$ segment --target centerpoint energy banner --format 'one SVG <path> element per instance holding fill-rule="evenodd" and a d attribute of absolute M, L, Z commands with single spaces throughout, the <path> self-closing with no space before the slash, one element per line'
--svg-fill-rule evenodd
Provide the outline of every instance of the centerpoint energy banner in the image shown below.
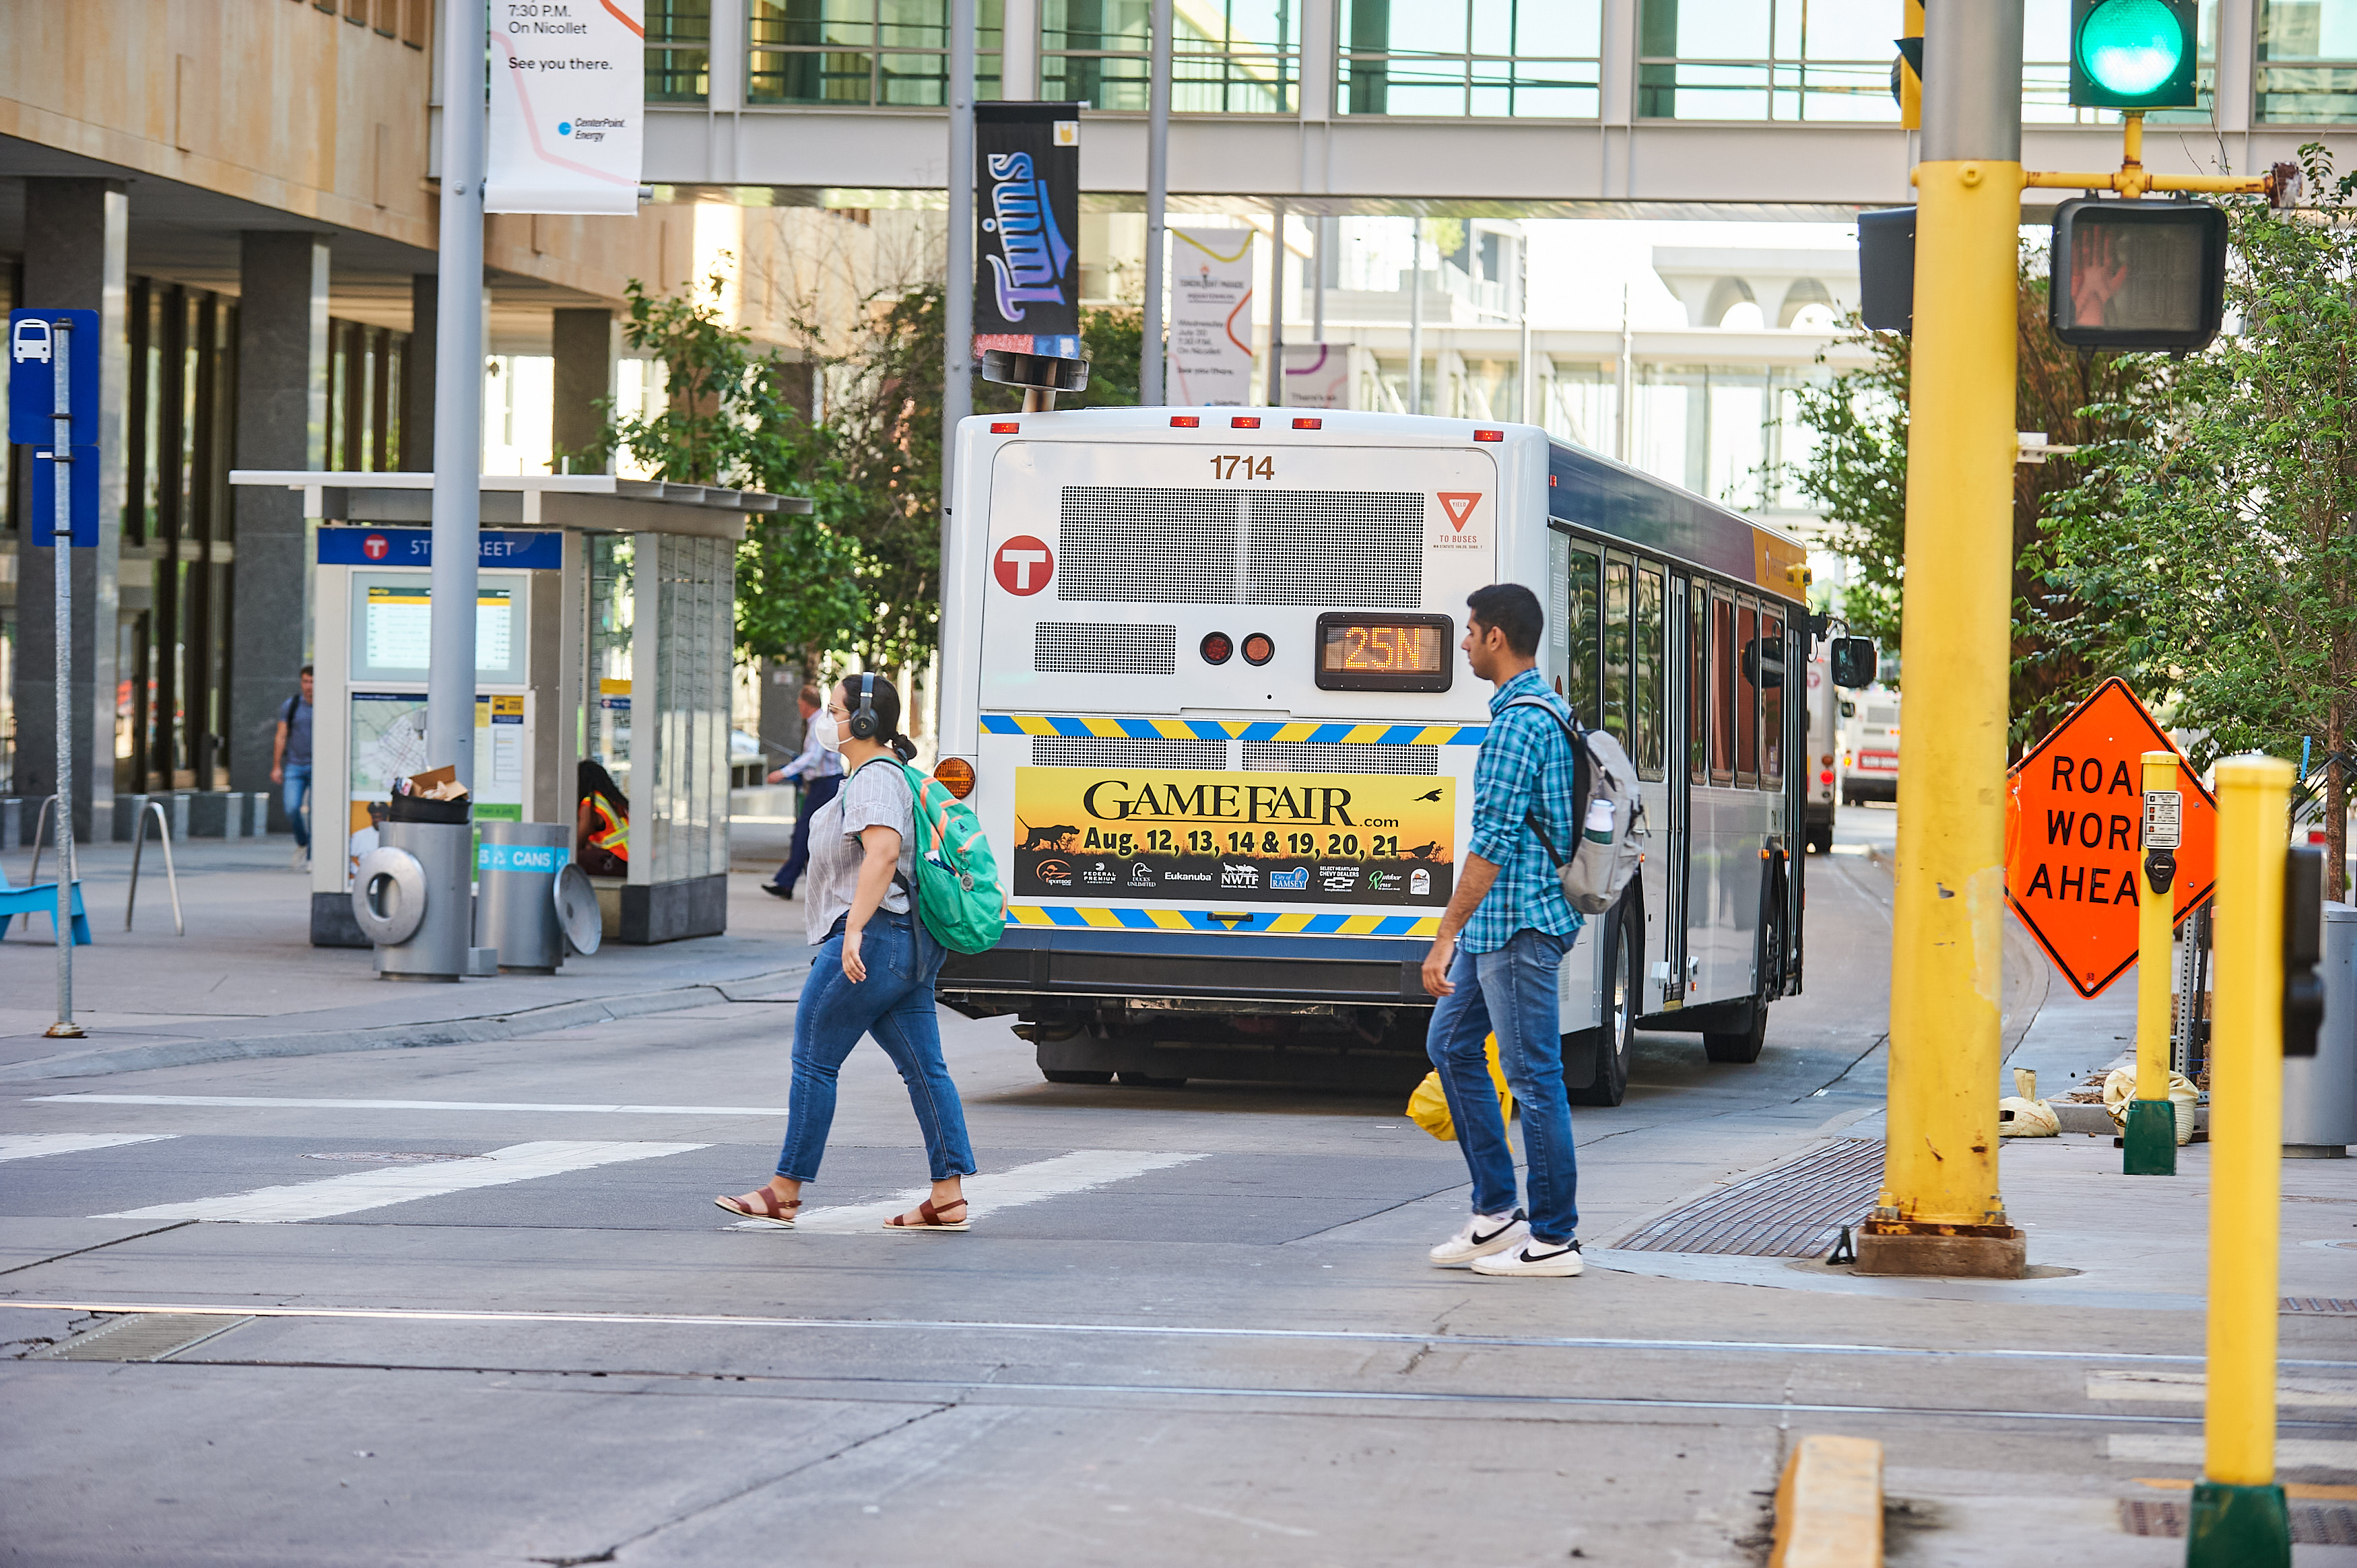
<path fill-rule="evenodd" d="M 1436 776 L 1209 772 L 1023 767 L 1017 770 L 1017 839 L 1013 853 L 1016 895 L 1071 897 L 1080 895 L 1196 901 L 1445 907 L 1450 893 L 1454 856 L 1453 779 Z"/>
<path fill-rule="evenodd" d="M 490 8 L 490 101 L 485 196 L 488 212 L 635 215 L 640 181 L 644 78 L 643 0 L 493 0 Z"/>
<path fill-rule="evenodd" d="M 987 102 L 974 105 L 977 211 L 976 282 L 974 323 L 975 357 L 986 349 L 1005 349 L 1065 359 L 1080 358 L 1080 263 L 1078 252 L 1079 102 Z"/>
<path fill-rule="evenodd" d="M 1243 406 L 1251 403 L 1254 388 L 1254 230 L 1183 231 L 1170 230 L 1170 360 L 1173 387 L 1168 401 L 1171 406 Z"/>

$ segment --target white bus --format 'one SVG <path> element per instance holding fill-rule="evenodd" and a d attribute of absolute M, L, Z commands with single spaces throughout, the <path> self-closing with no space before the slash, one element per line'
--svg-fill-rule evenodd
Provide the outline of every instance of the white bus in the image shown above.
<path fill-rule="evenodd" d="M 1806 849 L 1821 854 L 1832 853 L 1844 767 L 1841 710 L 1846 704 L 1832 678 L 1831 639 L 1819 637 L 1806 667 L 1806 719 L 1803 757 Z"/>
<path fill-rule="evenodd" d="M 1867 801 L 1896 801 L 1900 758 L 1900 693 L 1877 684 L 1855 694 L 1847 703 L 1850 716 L 1845 729 L 1843 804 L 1854 804 Z"/>
<path fill-rule="evenodd" d="M 1577 1101 L 1619 1103 L 1634 1027 L 1700 1033 L 1712 1061 L 1755 1060 L 1771 1001 L 1800 989 L 1804 714 L 1782 678 L 1810 660 L 1804 548 L 1790 536 L 1527 426 L 1337 411 L 1095 409 L 969 419 L 960 429 L 942 598 L 940 769 L 970 795 L 1000 857 L 1011 910 L 1002 943 L 944 966 L 939 993 L 970 1015 L 1016 1014 L 1050 1081 L 1157 1084 L 1202 1078 L 1393 1083 L 1420 1076 L 1430 1004 L 1418 972 L 1469 834 L 1471 779 L 1492 688 L 1471 675 L 1458 650 L 1468 593 L 1494 581 L 1529 584 L 1547 610 L 1540 668 L 1587 723 L 1619 735 L 1639 769 L 1652 839 L 1641 876 L 1614 910 L 1590 920 L 1565 961 L 1561 1023 Z"/>

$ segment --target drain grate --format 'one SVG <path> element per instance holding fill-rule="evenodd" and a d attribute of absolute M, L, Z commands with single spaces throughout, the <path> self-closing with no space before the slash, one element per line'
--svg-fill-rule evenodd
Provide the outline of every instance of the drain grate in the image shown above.
<path fill-rule="evenodd" d="M 2357 1507 L 2343 1503 L 2304 1502 L 2295 1499 L 2288 1504 L 2292 1542 L 2303 1545 L 2357 1546 Z M 2119 1501 L 2119 1514 L 2122 1531 L 2134 1536 L 2180 1539 L 2186 1535 L 2190 1503 L 2162 1499 L 2129 1498 Z"/>
<path fill-rule="evenodd" d="M 1871 1207 L 1882 1182 L 1885 1147 L 1880 1140 L 1844 1138 L 1811 1154 L 1744 1180 L 1658 1219 L 1619 1245 L 1619 1250 L 1768 1257 L 1822 1257 L 1831 1250 L 1841 1226 L 1855 1224 Z"/>
<path fill-rule="evenodd" d="M 2279 1312 L 2287 1314 L 2357 1315 L 2357 1299 L 2323 1297 L 2281 1297 Z"/>
<path fill-rule="evenodd" d="M 254 1320 L 247 1316 L 228 1317 L 217 1315 L 159 1314 L 125 1314 L 102 1322 L 27 1358 L 31 1359 L 124 1362 L 156 1362 Z"/>

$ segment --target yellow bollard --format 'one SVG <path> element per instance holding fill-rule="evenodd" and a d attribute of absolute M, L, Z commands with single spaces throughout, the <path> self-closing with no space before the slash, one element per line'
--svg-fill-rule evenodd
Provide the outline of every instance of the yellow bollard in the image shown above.
<path fill-rule="evenodd" d="M 2203 1479 L 2195 1487 L 2188 1545 L 2188 1568 L 2289 1568 L 2291 1557 L 2286 1496 L 2274 1478 L 2282 1094 L 2283 929 L 2287 800 L 2295 771 L 2288 761 L 2247 755 L 2219 762 L 2214 1016 L 2212 1052 L 2211 1195 L 2208 1294 L 2206 1442 Z"/>
<path fill-rule="evenodd" d="M 2128 1105 L 2123 1142 L 2125 1174 L 2175 1175 L 2177 1166 L 2176 1111 L 2169 1097 L 2170 964 L 2174 901 L 2174 851 L 2179 847 L 2182 797 L 2178 789 L 2178 757 L 2173 751 L 2150 751 L 2142 756 L 2144 803 L 2143 839 L 2146 856 L 2139 870 L 2139 934 L 2136 1097 Z"/>

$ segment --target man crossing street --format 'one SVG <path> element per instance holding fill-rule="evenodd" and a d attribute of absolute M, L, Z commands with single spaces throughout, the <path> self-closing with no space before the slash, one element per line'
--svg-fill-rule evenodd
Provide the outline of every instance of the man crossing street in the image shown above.
<path fill-rule="evenodd" d="M 789 857 L 773 878 L 763 885 L 763 890 L 781 898 L 791 898 L 795 885 L 809 865 L 809 823 L 819 809 L 834 799 L 843 781 L 843 763 L 839 753 L 833 748 L 826 727 L 814 723 L 823 711 L 819 687 L 805 683 L 798 697 L 805 740 L 804 749 L 791 761 L 767 775 L 770 784 L 794 781 L 802 788 Z"/>

